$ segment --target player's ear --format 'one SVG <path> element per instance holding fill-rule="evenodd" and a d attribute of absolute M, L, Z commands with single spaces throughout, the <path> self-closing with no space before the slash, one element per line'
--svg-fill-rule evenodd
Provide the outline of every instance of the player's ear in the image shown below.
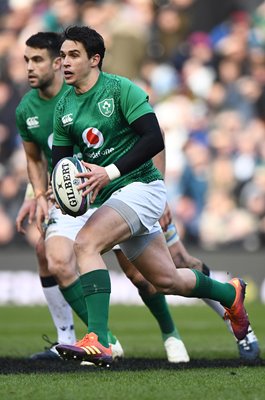
<path fill-rule="evenodd" d="M 53 62 L 53 66 L 55 70 L 59 70 L 61 69 L 62 61 L 61 57 L 56 57 Z"/>
<path fill-rule="evenodd" d="M 98 54 L 93 55 L 90 59 L 91 67 L 97 67 L 100 61 L 100 55 Z"/>

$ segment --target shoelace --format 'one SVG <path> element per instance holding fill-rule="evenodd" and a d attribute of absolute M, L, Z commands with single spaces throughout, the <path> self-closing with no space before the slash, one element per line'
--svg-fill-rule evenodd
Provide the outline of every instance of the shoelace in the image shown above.
<path fill-rule="evenodd" d="M 80 339 L 80 340 L 76 342 L 75 346 L 80 347 L 84 346 L 88 344 L 88 342 L 91 342 L 90 338 L 88 334 L 86 334 L 83 339 Z"/>
<path fill-rule="evenodd" d="M 45 346 L 44 348 L 45 350 L 49 350 L 50 349 L 58 344 L 58 342 L 52 342 L 49 337 L 45 334 L 43 334 L 42 337 L 43 340 L 47 342 L 50 346 Z"/>

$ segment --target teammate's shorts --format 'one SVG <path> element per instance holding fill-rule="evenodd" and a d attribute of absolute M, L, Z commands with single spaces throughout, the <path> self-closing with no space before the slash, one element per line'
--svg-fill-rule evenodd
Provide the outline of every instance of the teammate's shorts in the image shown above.
<path fill-rule="evenodd" d="M 84 225 L 88 219 L 97 209 L 89 209 L 83 216 L 73 217 L 69 215 L 62 214 L 61 210 L 57 208 L 53 205 L 49 211 L 49 218 L 46 229 L 45 236 L 45 240 L 47 240 L 54 236 L 62 236 L 74 241 L 79 231 Z"/>

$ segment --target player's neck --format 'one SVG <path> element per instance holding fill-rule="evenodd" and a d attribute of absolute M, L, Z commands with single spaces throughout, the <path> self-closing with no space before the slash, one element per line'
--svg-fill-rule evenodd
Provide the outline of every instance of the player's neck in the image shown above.
<path fill-rule="evenodd" d="M 39 96 L 44 99 L 47 100 L 48 100 L 54 97 L 58 94 L 62 87 L 63 83 L 63 77 L 56 77 L 58 78 L 54 79 L 52 83 L 48 86 L 39 90 Z"/>
<path fill-rule="evenodd" d="M 88 79 L 81 81 L 76 84 L 75 89 L 76 94 L 82 94 L 87 92 L 96 84 L 100 74 L 100 70 L 96 69 L 89 75 Z"/>

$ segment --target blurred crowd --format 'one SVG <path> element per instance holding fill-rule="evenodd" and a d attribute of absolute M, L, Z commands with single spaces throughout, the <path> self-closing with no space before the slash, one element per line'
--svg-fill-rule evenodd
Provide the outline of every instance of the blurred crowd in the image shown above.
<path fill-rule="evenodd" d="M 29 228 L 26 238 L 19 237 L 15 230 L 16 214 L 23 200 L 27 177 L 25 157 L 15 124 L 15 109 L 21 98 L 28 89 L 26 67 L 23 57 L 25 41 L 30 35 L 42 30 L 59 32 L 69 25 L 75 24 L 92 26 L 104 36 L 107 50 L 103 71 L 124 75 L 135 81 L 147 91 L 165 135 L 167 161 L 165 178 L 168 190 L 168 200 L 181 237 L 187 245 L 192 242 L 210 250 L 237 244 L 251 252 L 265 246 L 265 1 L 251 0 L 103 0 L 97 1 L 75 0 L 0 0 L 0 247 L 14 241 L 33 244 L 36 233 L 33 228 Z"/>

